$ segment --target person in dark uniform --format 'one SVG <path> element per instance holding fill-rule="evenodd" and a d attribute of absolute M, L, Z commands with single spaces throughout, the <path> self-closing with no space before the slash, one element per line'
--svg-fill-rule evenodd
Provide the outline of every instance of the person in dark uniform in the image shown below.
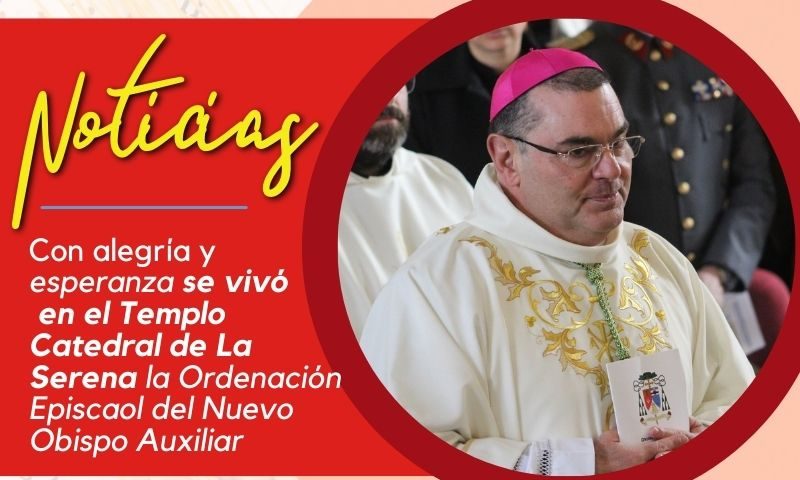
<path fill-rule="evenodd" d="M 725 81 L 688 54 L 668 42 L 620 25 L 595 22 L 584 32 L 555 46 L 576 49 L 598 62 L 610 76 L 631 126 L 630 131 L 645 137 L 647 141 L 633 170 L 632 188 L 625 210 L 625 219 L 656 231 L 682 251 L 697 269 L 701 278 L 721 304 L 724 291 L 740 291 L 748 287 L 760 260 L 775 208 L 775 193 L 770 169 L 771 147 L 753 116 Z"/>
<path fill-rule="evenodd" d="M 534 41 L 527 30 L 527 23 L 519 23 L 491 31 L 474 38 L 441 56 L 418 74 L 414 93 L 409 97 L 410 109 L 413 113 L 406 148 L 439 157 L 455 165 L 473 186 L 483 167 L 491 161 L 485 143 L 488 127 L 489 107 L 492 90 L 499 74 L 519 56 L 534 46 Z"/>

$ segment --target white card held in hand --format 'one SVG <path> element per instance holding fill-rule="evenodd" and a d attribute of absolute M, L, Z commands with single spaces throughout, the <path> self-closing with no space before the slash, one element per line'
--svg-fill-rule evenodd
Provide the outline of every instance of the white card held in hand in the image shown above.
<path fill-rule="evenodd" d="M 617 428 L 621 442 L 632 444 L 649 440 L 647 433 L 650 429 L 657 426 L 677 429 L 685 431 L 689 431 L 689 411 L 687 403 L 686 384 L 678 350 L 668 350 L 649 355 L 633 357 L 625 360 L 608 363 L 606 366 L 609 378 Z"/>

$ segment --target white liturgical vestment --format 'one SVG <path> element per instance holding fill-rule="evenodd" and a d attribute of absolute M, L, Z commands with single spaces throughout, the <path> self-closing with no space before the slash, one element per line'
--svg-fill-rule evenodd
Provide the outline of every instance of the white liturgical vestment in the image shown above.
<path fill-rule="evenodd" d="M 446 441 L 483 460 L 512 469 L 523 454 L 535 466 L 544 460 L 551 475 L 594 474 L 594 452 L 592 439 L 615 424 L 605 364 L 614 360 L 615 348 L 594 291 L 579 263 L 600 263 L 612 314 L 622 340 L 632 355 L 647 355 L 667 349 L 678 349 L 687 386 L 689 413 L 702 421 L 713 422 L 742 394 L 754 374 L 719 308 L 687 260 L 661 237 L 637 225 L 624 223 L 612 232 L 604 245 L 589 247 L 573 244 L 553 236 L 515 208 L 497 183 L 493 165 L 486 166 L 475 188 L 474 209 L 466 221 L 436 235 L 417 250 L 376 299 L 361 337 L 363 352 L 388 390 L 420 423 Z"/>
<path fill-rule="evenodd" d="M 390 171 L 384 175 L 365 178 L 351 172 L 345 189 L 340 217 L 338 247 L 340 280 L 346 308 L 355 333 L 359 336 L 374 299 L 393 273 L 402 265 L 414 250 L 439 229 L 462 221 L 472 208 L 472 187 L 455 167 L 440 159 L 401 148 L 394 155 Z"/>

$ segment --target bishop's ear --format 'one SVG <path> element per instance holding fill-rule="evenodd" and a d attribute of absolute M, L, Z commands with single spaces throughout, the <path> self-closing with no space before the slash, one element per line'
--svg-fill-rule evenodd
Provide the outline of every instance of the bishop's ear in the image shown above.
<path fill-rule="evenodd" d="M 499 134 L 491 133 L 487 138 L 487 147 L 488 151 L 496 170 L 498 179 L 501 185 L 507 188 L 512 188 L 519 185 L 519 177 L 518 166 L 516 161 L 517 157 L 517 147 L 512 139 Z"/>

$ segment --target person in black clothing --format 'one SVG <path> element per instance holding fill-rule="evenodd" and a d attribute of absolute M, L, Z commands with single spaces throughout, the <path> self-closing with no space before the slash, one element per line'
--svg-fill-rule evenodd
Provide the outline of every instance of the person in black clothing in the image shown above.
<path fill-rule="evenodd" d="M 499 74 L 520 55 L 535 46 L 524 22 L 491 31 L 473 38 L 441 56 L 417 75 L 414 93 L 410 95 L 411 125 L 405 148 L 440 157 L 456 166 L 473 186 L 484 166 L 490 162 L 485 142 L 489 123 L 489 107 L 492 90 Z"/>
<path fill-rule="evenodd" d="M 562 47 L 576 49 L 598 62 L 609 75 L 631 126 L 630 131 L 648 139 L 633 169 L 632 187 L 625 211 L 625 220 L 647 227 L 662 235 L 686 255 L 716 299 L 721 303 L 725 291 L 740 291 L 749 287 L 764 249 L 776 203 L 771 169 L 772 149 L 754 117 L 725 81 L 684 51 L 666 41 L 620 25 L 595 22 L 584 33 L 560 43 Z M 782 321 L 782 313 L 776 319 L 760 319 L 763 325 Z M 760 270 L 759 278 L 769 274 Z"/>

